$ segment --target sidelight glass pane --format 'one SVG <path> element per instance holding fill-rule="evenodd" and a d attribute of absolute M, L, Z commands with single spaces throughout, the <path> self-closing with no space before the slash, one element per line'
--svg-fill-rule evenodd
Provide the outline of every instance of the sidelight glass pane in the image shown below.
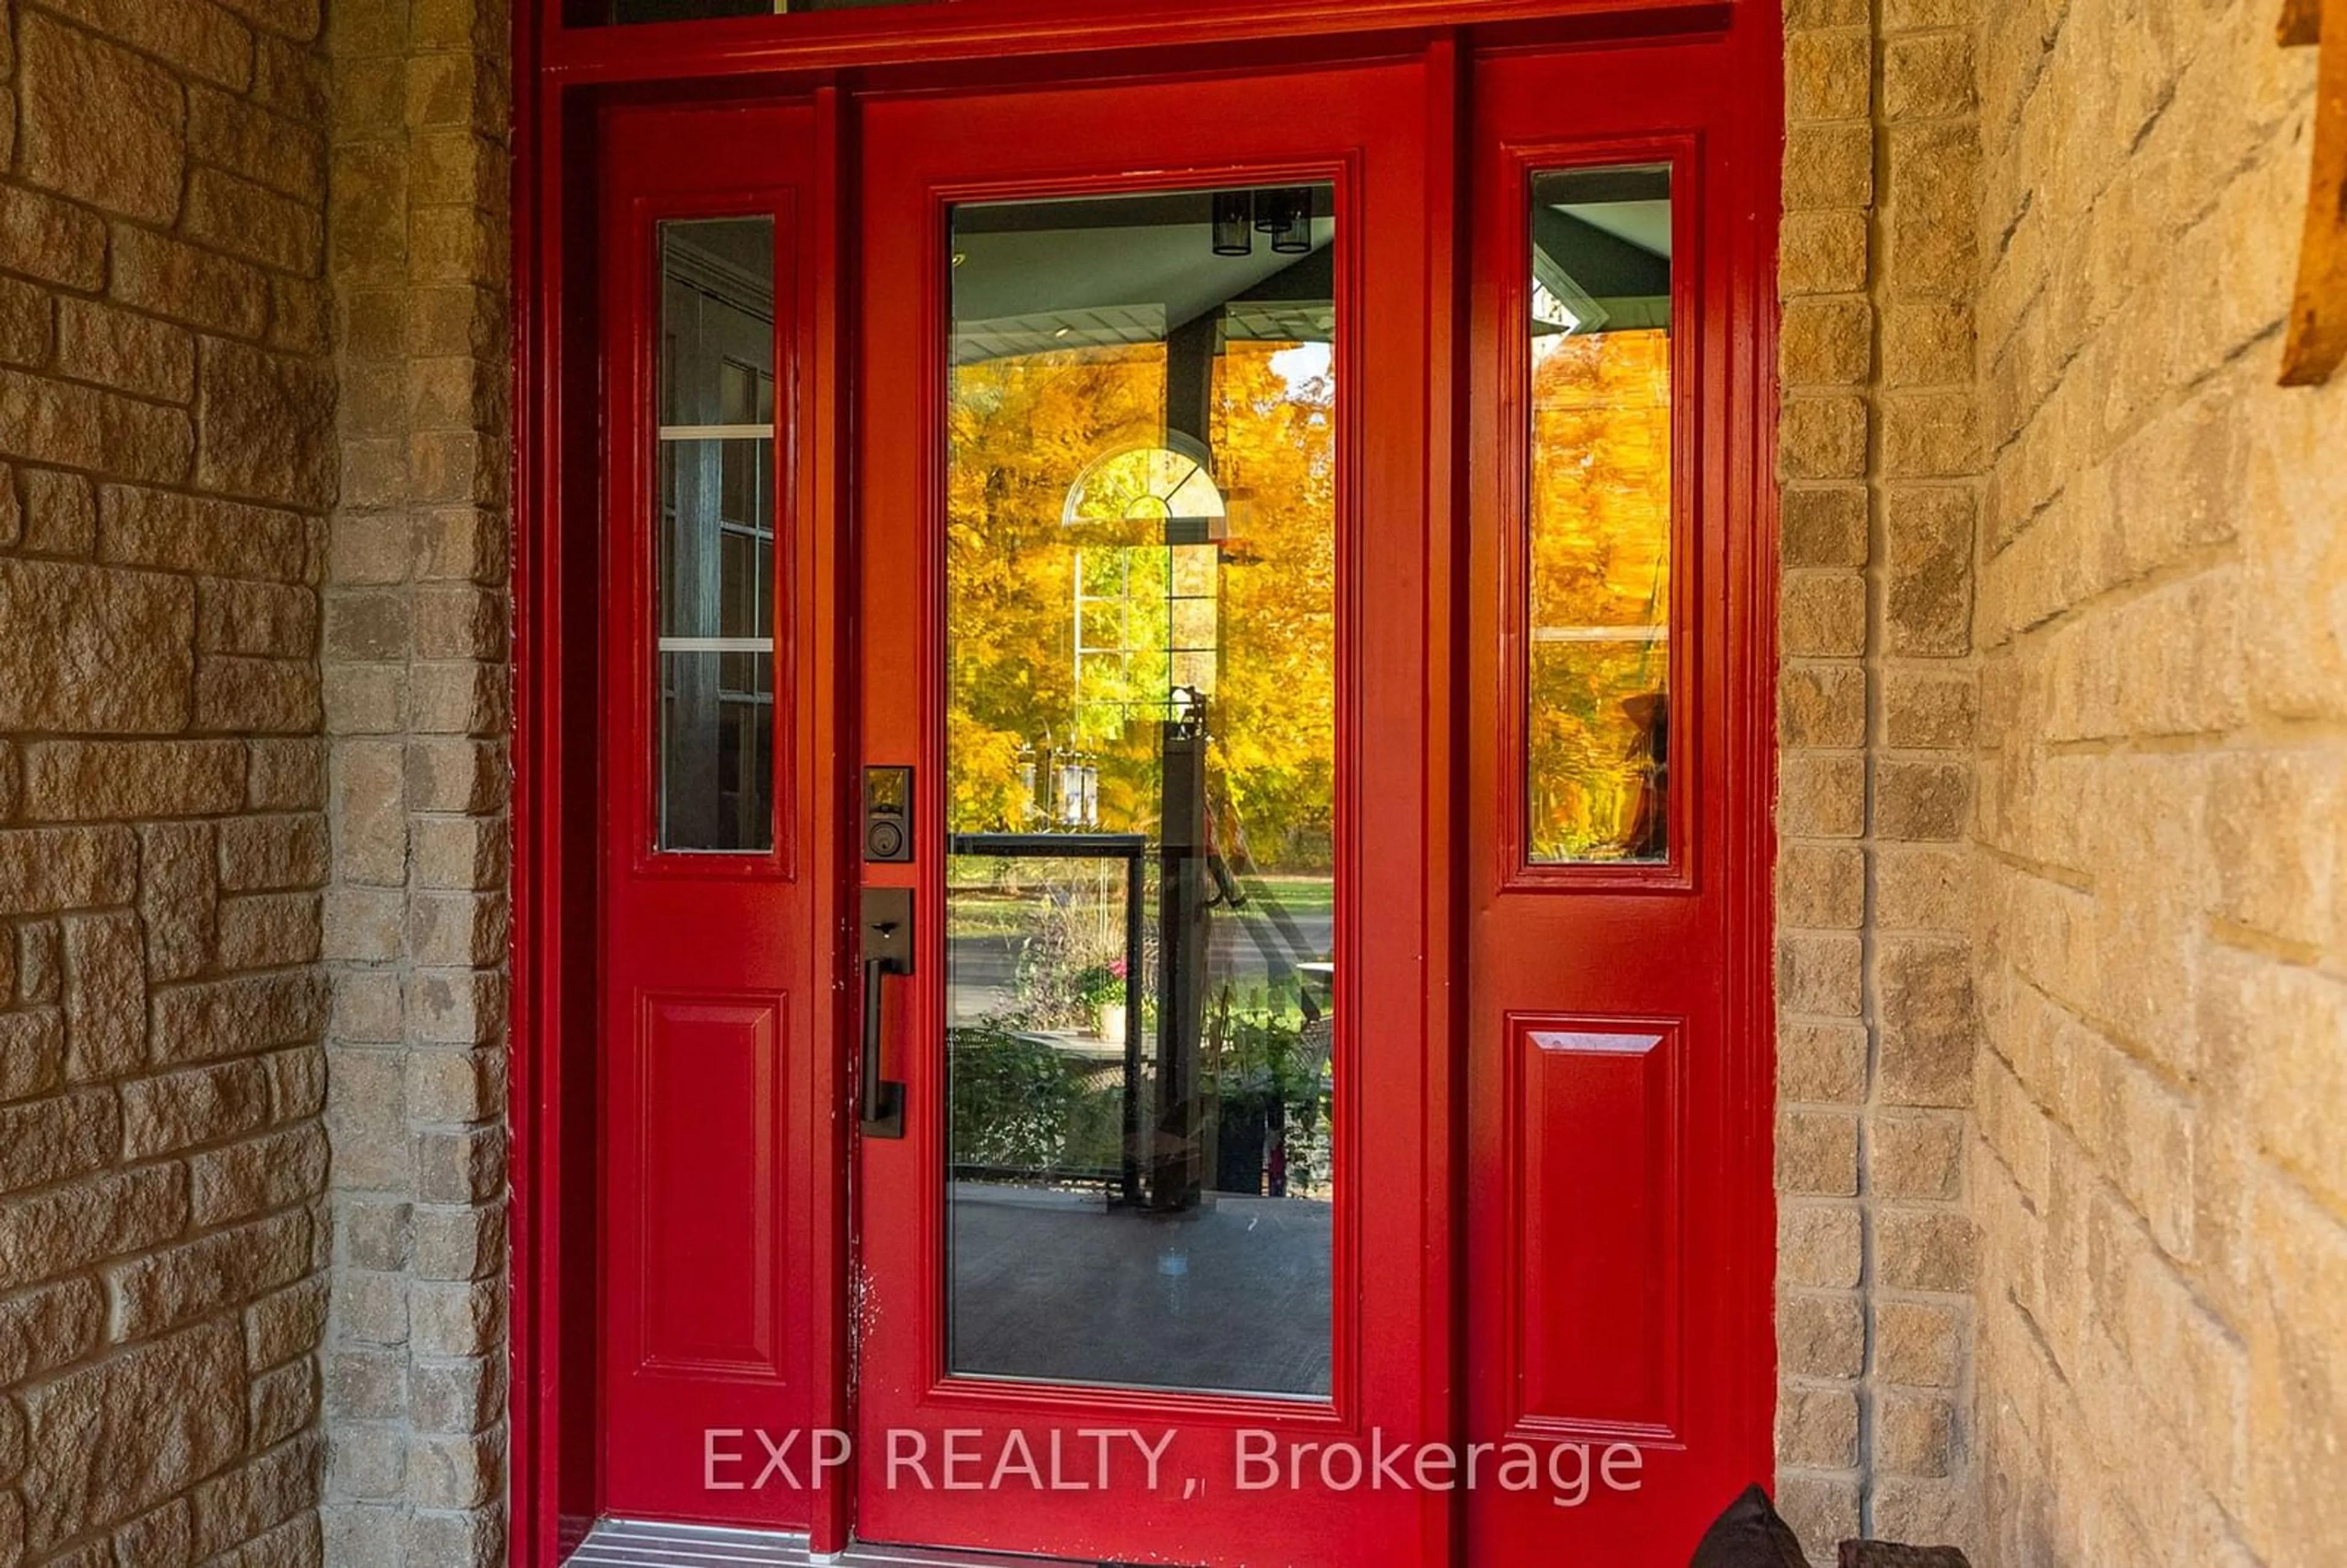
<path fill-rule="evenodd" d="M 1531 367 L 1528 497 L 1526 787 L 1528 857 L 1535 864 L 1654 862 L 1667 860 L 1672 574 L 1672 199 L 1667 166 L 1564 170 L 1537 177 L 1532 190 Z"/>
<path fill-rule="evenodd" d="M 1301 187 L 962 206 L 954 217 L 948 517 L 948 1021 L 950 1367 L 962 1376 L 1321 1399 L 1331 1386 L 1336 1143 L 1337 412 L 1332 190 Z"/>
<path fill-rule="evenodd" d="M 770 218 L 667 221 L 659 227 L 661 275 L 659 381 L 656 664 L 659 718 L 657 848 L 671 852 L 765 853 L 774 847 L 776 622 L 774 231 Z"/>

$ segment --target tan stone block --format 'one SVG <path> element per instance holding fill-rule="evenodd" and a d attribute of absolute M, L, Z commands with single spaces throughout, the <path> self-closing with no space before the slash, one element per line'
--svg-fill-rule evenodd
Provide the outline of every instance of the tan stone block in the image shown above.
<path fill-rule="evenodd" d="M 1865 1347 L 1864 1319 L 1859 1295 L 1847 1293 L 1797 1290 L 1779 1293 L 1777 1305 L 1777 1327 L 1779 1371 L 1790 1377 L 1855 1378 L 1863 1371 Z"/>
<path fill-rule="evenodd" d="M 495 1358 L 418 1365 L 411 1378 L 411 1421 L 417 1431 L 469 1432 L 488 1430 L 502 1418 L 506 1403 L 502 1369 Z"/>
<path fill-rule="evenodd" d="M 1875 912 L 1878 927 L 1885 931 L 1962 929 L 1968 922 L 1973 880 L 1968 851 L 1957 848 L 1888 844 L 1874 851 Z"/>
<path fill-rule="evenodd" d="M 1894 292 L 1904 296 L 1967 297 L 1978 278 L 1977 217 L 1981 162 L 1975 128 L 1968 122 L 1917 122 L 1892 128 L 1888 138 L 1889 277 Z"/>
<path fill-rule="evenodd" d="M 410 56 L 405 115 L 410 128 L 467 127 L 488 131 L 500 130 L 511 110 L 487 60 L 469 54 L 449 53 Z"/>
<path fill-rule="evenodd" d="M 323 701 L 328 732 L 337 737 L 367 736 L 394 736 L 408 730 L 407 670 L 404 664 L 341 665 L 329 663 L 323 671 Z"/>
<path fill-rule="evenodd" d="M 1962 763 L 1885 760 L 1876 769 L 1876 830 L 1884 837 L 1913 842 L 1951 842 L 1963 838 L 1969 814 L 1971 776 L 1969 769 Z"/>
<path fill-rule="evenodd" d="M 484 1281 L 457 1284 L 419 1282 L 411 1292 L 411 1348 L 418 1357 L 459 1358 L 494 1354 L 504 1327 L 504 1285 L 501 1277 Z"/>
<path fill-rule="evenodd" d="M 35 368 L 47 364 L 55 341 L 53 300 L 48 292 L 36 285 L 13 278 L 0 277 L 0 361 Z"/>
<path fill-rule="evenodd" d="M 1784 385 L 1796 388 L 1853 385 L 1865 382 L 1873 368 L 1875 319 L 1871 303 L 1862 296 L 1819 296 L 1790 299 L 1783 306 L 1779 343 L 1780 375 Z"/>
<path fill-rule="evenodd" d="M 200 346 L 198 385 L 198 417 L 203 434 L 195 467 L 199 486 L 220 493 L 314 507 L 327 505 L 334 497 L 333 393 L 331 366 L 309 358 L 275 354 L 223 338 L 205 338 Z"/>
<path fill-rule="evenodd" d="M 89 291 L 103 285 L 106 274 L 107 226 L 102 219 L 82 208 L 36 190 L 12 185 L 0 185 L 0 266 L 45 282 Z"/>
<path fill-rule="evenodd" d="M 131 1338 L 148 1337 L 291 1283 L 308 1273 L 311 1221 L 306 1211 L 294 1211 L 205 1235 L 200 1239 L 108 1268 L 106 1274 L 118 1337 Z"/>
<path fill-rule="evenodd" d="M 509 830 L 502 818 L 426 816 L 417 816 L 413 823 L 411 877 L 417 887 L 468 891 L 501 887 L 507 878 L 511 859 Z"/>
<path fill-rule="evenodd" d="M 326 1318 L 327 1286 L 322 1277 L 306 1280 L 258 1299 L 243 1311 L 246 1362 L 256 1369 L 278 1366 L 314 1352 L 323 1335 Z"/>
<path fill-rule="evenodd" d="M 335 842 L 336 872 L 345 880 L 374 886 L 396 886 L 405 883 L 408 857 L 405 751 L 396 742 L 354 742 L 338 746 L 333 760 L 332 797 L 335 817 L 341 827 Z"/>
<path fill-rule="evenodd" d="M 1856 1197 L 1859 1185 L 1859 1139 L 1857 1116 L 1848 1112 L 1787 1109 L 1779 1112 L 1777 1123 L 1775 1176 L 1777 1191 L 1789 1194 L 1826 1197 Z"/>
<path fill-rule="evenodd" d="M 1974 343 L 1973 315 L 1968 306 L 1951 302 L 1894 302 L 1883 312 L 1881 354 L 1885 385 L 1899 389 L 1961 384 L 1969 392 L 1974 373 Z"/>
<path fill-rule="evenodd" d="M 198 645 L 202 651 L 289 659 L 308 658 L 318 651 L 320 611 L 317 593 L 306 586 L 254 582 L 232 579 L 207 578 L 199 580 Z"/>
<path fill-rule="evenodd" d="M 1776 1451 L 1780 1463 L 1827 1469 L 1848 1469 L 1858 1461 L 1859 1411 L 1856 1392 L 1850 1389 L 1788 1384 L 1781 1390 L 1776 1419 Z"/>
<path fill-rule="evenodd" d="M 1857 1288 L 1860 1281 L 1862 1255 L 1860 1210 L 1856 1204 L 1794 1200 L 1778 1205 L 1778 1277 L 1781 1285 L 1845 1290 Z"/>
<path fill-rule="evenodd" d="M 317 1415 L 319 1386 L 316 1364 L 305 1358 L 256 1376 L 252 1380 L 248 1397 L 248 1427 L 251 1443 L 270 1446 L 281 1442 L 309 1427 Z"/>
<path fill-rule="evenodd" d="M 1863 924 L 1867 867 L 1863 853 L 1854 846 L 1827 844 L 1792 843 L 1780 850 L 1777 876 L 1778 921 L 1786 928 L 1854 930 Z"/>
<path fill-rule="evenodd" d="M 1791 31 L 1785 42 L 1786 94 L 1785 111 L 1788 122 L 1864 118 L 1871 109 L 1873 69 L 1871 41 L 1866 31 Z"/>
<path fill-rule="evenodd" d="M 37 1287 L 0 1298 L 0 1384 L 15 1389 L 41 1378 L 55 1368 L 79 1360 L 97 1346 L 106 1326 L 105 1298 L 92 1280 L 78 1278 Z"/>
<path fill-rule="evenodd" d="M 269 347 L 297 356 L 324 358 L 335 350 L 333 294 L 322 277 L 281 275 L 272 278 L 272 304 L 270 326 L 265 341 Z"/>
<path fill-rule="evenodd" d="M 411 1115 L 418 1121 L 448 1123 L 480 1123 L 500 1115 L 504 1108 L 505 1059 L 502 1051 L 431 1050 L 414 1052 L 407 1063 L 408 1104 Z"/>
<path fill-rule="evenodd" d="M 217 815 L 240 808 L 245 791 L 245 748 L 237 743 L 149 740 L 134 742 L 43 741 L 26 745 L 23 810 L 32 819 L 54 822 L 82 822 Z"/>
<path fill-rule="evenodd" d="M 323 216 L 315 206 L 225 171 L 199 166 L 190 174 L 183 231 L 191 238 L 212 248 L 297 276 L 314 276 L 323 264 Z"/>
<path fill-rule="evenodd" d="M 270 302 L 267 275 L 250 264 L 135 225 L 117 224 L 113 231 L 113 265 L 109 291 L 114 298 L 138 310 L 207 330 L 255 338 L 265 329 Z"/>
<path fill-rule="evenodd" d="M 1825 209 L 1865 209 L 1872 204 L 1875 193 L 1874 143 L 1870 125 L 1856 124 L 1795 126 L 1788 130 L 1783 179 L 1785 206 L 1789 212 Z"/>
<path fill-rule="evenodd" d="M 510 927 L 507 900 L 503 894 L 419 891 L 410 897 L 407 916 L 407 949 L 415 964 L 427 967 L 456 968 L 495 965 L 507 953 Z"/>
<path fill-rule="evenodd" d="M 115 1563 L 153 1564 L 157 1568 L 186 1568 L 194 1563 L 192 1513 L 186 1497 L 178 1497 L 119 1527 L 114 1533 Z"/>
<path fill-rule="evenodd" d="M 179 217 L 186 156 L 186 107 L 183 90 L 171 74 L 152 62 L 90 35 L 59 26 L 37 12 L 21 19 L 22 168 L 30 183 L 117 213 L 167 226 Z"/>
<path fill-rule="evenodd" d="M 395 886 L 384 889 L 337 886 L 328 892 L 324 901 L 323 954 L 328 962 L 384 962 L 401 957 L 401 932 L 406 908 L 405 894 Z M 396 987 L 386 999 L 374 995 L 381 981 L 346 973 L 337 985 L 335 1032 L 338 1038 L 392 1041 L 402 1038 Z M 385 1030 L 378 1020 L 387 1017 L 392 1021 Z"/>
<path fill-rule="evenodd" d="M 1870 236 L 1864 213 L 1852 209 L 1786 213 L 1780 224 L 1778 282 L 1779 295 L 1788 300 L 1806 295 L 1857 292 L 1866 287 L 1870 259 Z"/>
<path fill-rule="evenodd" d="M 511 519 L 503 511 L 487 507 L 461 507 L 435 508 L 425 515 L 418 579 L 436 581 L 460 581 L 490 586 L 501 585 L 507 579 Z"/>
<path fill-rule="evenodd" d="M 1879 940 L 1876 980 L 1881 1017 L 1878 1071 L 1881 1100 L 1887 1104 L 1927 1107 L 1962 1107 L 1971 1104 L 1976 1030 L 1970 947 L 1960 939 L 1906 937 Z"/>
<path fill-rule="evenodd" d="M 126 1518 L 184 1490 L 230 1461 L 242 1449 L 244 1435 L 241 1344 L 233 1328 L 215 1322 L 151 1344 L 137 1346 L 29 1391 L 25 1398 L 35 1457 L 26 1479 L 28 1542 L 42 1552 L 87 1529 Z"/>
<path fill-rule="evenodd" d="M 314 520 L 292 512 L 121 485 L 104 485 L 99 491 L 99 559 L 105 562 L 295 583 L 312 580 L 313 537 L 320 531 Z"/>
<path fill-rule="evenodd" d="M 185 404 L 193 397 L 195 350 L 193 335 L 183 328 L 97 301 L 67 295 L 57 300 L 57 373 L 141 396 Z"/>
<path fill-rule="evenodd" d="M 408 1038 L 420 1042 L 480 1045 L 501 1040 L 507 1015 L 507 993 L 505 975 L 497 971 L 417 971 L 407 979 L 405 1004 Z"/>
<path fill-rule="evenodd" d="M 111 1079 L 137 1066 L 145 1057 L 147 1016 L 144 942 L 137 916 L 128 914 L 74 916 L 60 922 L 64 954 L 67 1072 L 77 1082 Z"/>
<path fill-rule="evenodd" d="M 278 1122 L 317 1117 L 324 1108 L 325 1049 L 320 1044 L 303 1044 L 272 1053 L 265 1059 L 271 1080 L 273 1114 Z"/>
<path fill-rule="evenodd" d="M 1865 651 L 1869 624 L 1867 585 L 1862 576 L 1851 571 L 1806 570 L 1784 573 L 1780 585 L 1780 651 L 1788 658 L 1856 657 Z"/>
<path fill-rule="evenodd" d="M 60 1002 L 63 991 L 62 942 L 55 920 L 35 920 L 17 925 L 14 968 L 17 1002 L 44 1007 Z"/>
<path fill-rule="evenodd" d="M 214 6 L 156 5 L 149 0 L 53 0 L 48 8 L 146 54 L 156 56 L 196 77 L 240 91 L 251 81 L 251 42 L 243 26 Z"/>
<path fill-rule="evenodd" d="M 1948 672 L 1893 667 L 1884 674 L 1884 740 L 1898 749 L 1965 751 L 1971 746 L 1976 728 L 1977 679 L 1969 671 Z"/>
<path fill-rule="evenodd" d="M 1779 706 L 1779 743 L 1788 748 L 1856 748 L 1865 743 L 1867 723 L 1867 671 L 1854 663 L 1805 663 L 1787 666 L 1780 674 Z"/>
<path fill-rule="evenodd" d="M 120 1135 L 120 1114 L 112 1092 L 103 1089 L 83 1091 L 0 1108 L 0 1193 L 70 1180 L 103 1167 L 115 1160 Z"/>
<path fill-rule="evenodd" d="M 488 738 L 507 733 L 511 722 L 511 674 L 501 666 L 467 661 L 424 663 L 412 668 L 413 726 L 419 733 Z"/>
<path fill-rule="evenodd" d="M 240 1060 L 136 1081 L 122 1086 L 124 1155 L 131 1159 L 147 1159 L 240 1136 L 266 1126 L 270 1118 L 270 1086 L 265 1070 L 256 1061 Z"/>
<path fill-rule="evenodd" d="M 1832 1562 L 1838 1542 L 1860 1535 L 1860 1478 L 1853 1471 L 1824 1472 L 1779 1467 L 1775 1501 L 1782 1516 L 1800 1538 L 1805 1555 L 1814 1563 Z"/>
<path fill-rule="evenodd" d="M 414 1154 L 408 1132 L 400 1051 L 346 1048 L 337 1050 L 328 1081 L 327 1122 L 333 1147 L 334 1178 L 339 1189 L 358 1191 L 410 1191 L 414 1175 Z"/>
<path fill-rule="evenodd" d="M 1976 471 L 1980 458 L 1977 403 L 1970 386 L 1955 390 L 1892 393 L 1882 400 L 1882 470 L 1893 478 L 1935 478 L 1964 477 Z"/>
<path fill-rule="evenodd" d="M 257 739 L 249 743 L 248 807 L 264 811 L 293 811 L 323 809 L 327 802 L 327 747 L 322 739 Z"/>
<path fill-rule="evenodd" d="M 1947 32 L 1917 36 L 1891 37 L 1885 45 L 1883 65 L 1883 103 L 1886 116 L 1893 120 L 1954 117 L 1971 112 L 1975 106 L 1971 38 L 1968 32 Z"/>
<path fill-rule="evenodd" d="M 132 899 L 137 872 L 136 841 L 128 830 L 111 825 L 0 831 L 0 907 L 25 914 L 128 905 Z"/>
<path fill-rule="evenodd" d="M 94 553 L 96 532 L 95 499 L 88 481 L 81 476 L 42 469 L 26 469 L 21 476 L 24 491 L 23 543 L 27 552 L 87 559 Z"/>
<path fill-rule="evenodd" d="M 162 1065 L 209 1061 L 315 1040 L 323 1029 L 328 1009 L 328 988 L 322 974 L 303 970 L 238 977 L 221 980 L 177 986 L 157 991 L 152 1007 L 154 1060 Z"/>
<path fill-rule="evenodd" d="M 0 1294 L 70 1272 L 100 1261 L 149 1249 L 183 1230 L 187 1218 L 186 1173 L 176 1166 L 152 1167 L 112 1173 L 0 1202 Z"/>
<path fill-rule="evenodd" d="M 385 661 L 405 659 L 411 644 L 411 616 L 407 593 L 398 590 L 354 591 L 330 589 L 326 603 L 324 651 L 328 659 L 347 661 Z"/>
<path fill-rule="evenodd" d="M 320 900 L 315 893 L 297 892 L 222 899 L 218 911 L 219 964 L 229 970 L 286 967 L 317 961 L 322 939 Z"/>
<path fill-rule="evenodd" d="M 1951 487 L 1894 486 L 1885 500 L 1889 538 L 1888 641 L 1894 653 L 1958 657 L 1970 650 L 1973 612 L 1973 555 L 1978 501 L 1969 489 Z"/>
<path fill-rule="evenodd" d="M 499 809 L 506 802 L 511 775 L 501 743 L 430 738 L 413 741 L 405 751 L 405 787 L 410 811 L 472 815 Z"/>
<path fill-rule="evenodd" d="M 1789 0 L 1784 8 L 1784 25 L 1788 33 L 1821 28 L 1863 26 L 1871 22 L 1870 9 L 1867 0 Z"/>
<path fill-rule="evenodd" d="M 468 587 L 435 587 L 417 589 L 415 595 L 415 655 L 424 660 L 500 661 L 506 656 L 507 629 L 511 615 L 511 605 L 504 594 Z"/>
<path fill-rule="evenodd" d="M 212 654 L 199 661 L 194 692 L 195 708 L 191 728 L 215 733 L 301 734 L 315 733 L 323 723 L 323 698 L 319 673 L 313 661 Z"/>
<path fill-rule="evenodd" d="M 1869 1036 L 1863 1025 L 1783 1021 L 1778 1028 L 1778 1071 L 1779 1099 L 1786 1102 L 1821 1102 L 1855 1104 L 1864 1097 L 1869 1047 Z"/>
<path fill-rule="evenodd" d="M 139 906 L 145 928 L 149 978 L 156 982 L 182 979 L 200 972 L 211 960 L 214 948 L 216 907 L 219 894 L 214 835 L 210 825 L 169 824 L 142 826 L 139 832 L 140 854 Z"/>
<path fill-rule="evenodd" d="M 324 883 L 328 869 L 328 841 L 323 819 L 315 814 L 302 813 L 243 816 L 219 825 L 220 884 L 231 893 L 313 888 Z"/>
<path fill-rule="evenodd" d="M 1864 833 L 1867 804 L 1867 782 L 1864 758 L 1854 754 L 1832 755 L 1788 754 L 1780 763 L 1779 831 L 1786 836 L 1856 838 Z"/>
<path fill-rule="evenodd" d="M 1876 1256 L 1881 1283 L 1895 1290 L 1959 1292 L 1970 1289 L 1974 1273 L 1974 1243 L 1968 1216 L 1956 1210 L 1894 1206 L 1882 1207 L 1875 1218 Z"/>
<path fill-rule="evenodd" d="M 415 1210 L 413 1218 L 414 1266 L 417 1278 L 438 1281 L 471 1281 L 490 1278 L 504 1271 L 508 1257 L 506 1216 L 503 1208 L 423 1206 Z M 463 1419 L 477 1419 L 481 1411 L 476 1407 L 466 1409 Z M 440 1430 L 472 1430 L 468 1427 L 444 1427 Z M 419 1422 L 430 1430 L 434 1424 L 428 1420 Z"/>
<path fill-rule="evenodd" d="M 61 1010 L 51 1004 L 0 1012 L 0 1104 L 46 1093 L 56 1088 L 63 1077 L 65 1038 Z"/>
<path fill-rule="evenodd" d="M 1870 410 L 1864 400 L 1854 396 L 1789 397 L 1781 407 L 1779 431 L 1779 472 L 1788 480 L 1856 478 L 1865 472 L 1870 426 Z"/>
<path fill-rule="evenodd" d="M 195 159 L 321 208 L 325 191 L 325 146 L 319 129 L 272 112 L 245 97 L 198 85 L 190 89 L 190 148 Z"/>
<path fill-rule="evenodd" d="M 1781 505 L 1782 559 L 1786 569 L 1864 566 L 1868 559 L 1869 502 L 1866 489 L 1857 486 L 1790 486 L 1784 490 Z"/>
<path fill-rule="evenodd" d="M 195 437 L 185 411 L 122 396 L 105 389 L 0 368 L 0 456 L 159 483 L 180 483 L 187 477 Z"/>
<path fill-rule="evenodd" d="M 1886 1199 L 1953 1200 L 1960 1195 L 1964 1157 L 1963 1124 L 1954 1117 L 1883 1114 L 1870 1120 L 1868 1130 L 1867 1165 L 1869 1192 Z"/>
<path fill-rule="evenodd" d="M 408 1490 L 420 1507 L 460 1511 L 483 1506 L 503 1491 L 503 1468 L 497 1443 L 481 1434 L 430 1434 L 411 1439 L 407 1466 Z"/>
<path fill-rule="evenodd" d="M 1860 1016 L 1861 989 L 1861 948 L 1857 935 L 1788 932 L 1780 934 L 1778 944 L 1778 999 L 1780 1010 L 1786 1014 L 1854 1018 Z"/>

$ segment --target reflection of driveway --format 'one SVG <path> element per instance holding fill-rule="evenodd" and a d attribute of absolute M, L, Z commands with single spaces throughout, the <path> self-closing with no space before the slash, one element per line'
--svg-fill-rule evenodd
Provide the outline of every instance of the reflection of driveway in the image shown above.
<path fill-rule="evenodd" d="M 1281 924 L 1257 914 L 1239 918 L 1218 909 L 1211 925 L 1208 946 L 1211 982 L 1229 981 L 1242 989 L 1292 981 L 1297 963 L 1325 960 L 1333 955 L 1333 913 L 1320 907 L 1286 915 Z M 1003 1013 L 1015 1005 L 1018 952 L 1025 938 L 1013 935 L 989 934 L 955 937 L 948 941 L 948 1004 L 950 1020 L 958 1024 Z"/>

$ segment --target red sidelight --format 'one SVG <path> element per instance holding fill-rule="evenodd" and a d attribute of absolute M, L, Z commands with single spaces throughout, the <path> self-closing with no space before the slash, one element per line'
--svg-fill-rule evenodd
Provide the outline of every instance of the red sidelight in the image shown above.
<path fill-rule="evenodd" d="M 1768 644 L 1759 484 L 1767 406 L 1757 376 L 1775 142 L 1765 113 L 1733 92 L 1739 43 L 1488 60 L 1474 80 L 1473 543 L 1470 614 L 1467 1262 L 1468 1429 L 1472 1441 L 1570 1446 L 1601 1473 L 1563 1498 L 1487 1489 L 1469 1500 L 1470 1561 L 1530 1563 L 1567 1542 L 1573 1561 L 1655 1564 L 1684 1561 L 1706 1521 L 1747 1483 L 1769 1477 L 1773 1370 L 1767 979 Z"/>

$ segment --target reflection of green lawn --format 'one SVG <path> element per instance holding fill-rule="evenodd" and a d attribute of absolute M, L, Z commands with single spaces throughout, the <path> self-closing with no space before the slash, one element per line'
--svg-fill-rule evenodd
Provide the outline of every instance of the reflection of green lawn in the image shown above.
<path fill-rule="evenodd" d="M 1049 900 L 1043 889 L 1010 890 L 994 886 L 956 887 L 949 890 L 949 934 L 958 938 L 1012 937 L 1031 930 L 1045 915 Z M 1336 889 L 1330 875 L 1250 876 L 1242 883 L 1249 902 L 1238 913 L 1242 918 L 1266 920 L 1277 914 L 1290 917 L 1333 913 Z"/>

